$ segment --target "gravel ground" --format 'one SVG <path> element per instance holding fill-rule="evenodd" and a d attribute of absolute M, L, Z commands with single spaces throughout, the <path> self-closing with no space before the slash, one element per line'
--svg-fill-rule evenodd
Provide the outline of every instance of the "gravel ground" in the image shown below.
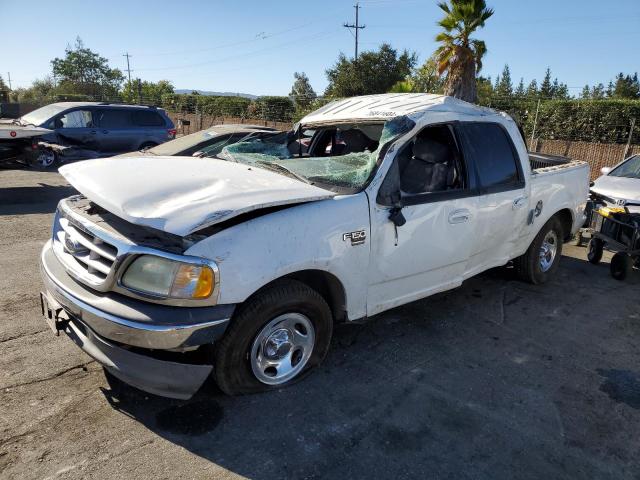
<path fill-rule="evenodd" d="M 365 324 L 337 327 L 329 357 L 316 373 L 292 388 L 265 394 L 233 398 L 224 396 L 209 382 L 191 401 L 183 402 L 150 396 L 105 376 L 101 368 L 64 337 L 55 337 L 40 318 L 38 254 L 48 236 L 56 201 L 74 192 L 57 173 L 42 173 L 26 170 L 1 170 L 0 179 L 0 478 L 17 478 L 281 478 L 534 478 L 640 478 L 640 351 L 639 272 L 623 284 L 609 277 L 607 259 L 599 268 L 585 262 L 585 249 L 566 245 L 560 271 L 552 283 L 537 287 L 515 281 L 507 269 L 495 270 L 467 282 L 459 289 L 383 313 Z"/>

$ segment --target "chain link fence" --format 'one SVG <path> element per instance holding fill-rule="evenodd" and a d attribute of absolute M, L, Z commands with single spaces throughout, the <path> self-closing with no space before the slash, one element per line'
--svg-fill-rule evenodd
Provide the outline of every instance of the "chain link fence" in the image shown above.
<path fill-rule="evenodd" d="M 629 156 L 640 153 L 640 125 L 636 124 L 640 116 L 640 101 L 626 100 L 566 100 L 493 97 L 484 101 L 483 105 L 505 112 L 512 116 L 522 128 L 529 149 L 535 152 L 566 156 L 576 160 L 584 160 L 590 164 L 592 179 L 600 175 L 600 169 L 605 166 L 613 166 Z M 253 98 L 176 94 L 171 94 L 156 98 L 140 98 L 137 103 L 151 105 L 164 108 L 176 125 L 179 134 L 188 134 L 220 124 L 236 123 L 261 125 L 286 130 L 307 113 L 318 108 L 332 100 L 326 97 L 298 98 L 275 96 Z M 2 104 L 1 112 L 11 112 L 18 116 L 51 101 L 98 101 L 110 103 L 122 103 L 119 98 L 91 98 L 84 96 L 68 96 L 46 101 L 33 102 L 29 104 Z"/>

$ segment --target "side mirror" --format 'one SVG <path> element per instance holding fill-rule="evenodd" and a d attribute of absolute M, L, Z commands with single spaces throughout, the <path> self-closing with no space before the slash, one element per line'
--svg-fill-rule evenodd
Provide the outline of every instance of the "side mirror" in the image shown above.
<path fill-rule="evenodd" d="M 609 167 L 605 167 L 601 168 L 601 173 L 604 175 L 608 175 L 611 171 L 612 169 Z"/>

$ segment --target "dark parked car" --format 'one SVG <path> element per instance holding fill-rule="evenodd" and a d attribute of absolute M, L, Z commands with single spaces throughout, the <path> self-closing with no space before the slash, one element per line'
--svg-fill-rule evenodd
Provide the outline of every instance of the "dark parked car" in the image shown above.
<path fill-rule="evenodd" d="M 213 126 L 207 129 L 177 138 L 173 140 L 146 150 L 122 154 L 117 156 L 125 157 L 149 155 L 164 156 L 192 156 L 213 157 L 219 154 L 225 146 L 249 139 L 263 139 L 282 133 L 276 129 L 254 125 L 236 124 L 225 124 Z"/>
<path fill-rule="evenodd" d="M 51 166 L 62 156 L 66 160 L 104 156 L 135 150 L 150 148 L 175 138 L 176 130 L 173 123 L 163 109 L 149 106 L 94 102 L 61 102 L 44 106 L 21 117 L 16 122 L 20 125 L 31 125 L 48 129 L 54 132 L 42 136 L 39 140 L 53 144 L 51 148 L 41 149 L 34 162 L 36 166 L 44 168 Z"/>

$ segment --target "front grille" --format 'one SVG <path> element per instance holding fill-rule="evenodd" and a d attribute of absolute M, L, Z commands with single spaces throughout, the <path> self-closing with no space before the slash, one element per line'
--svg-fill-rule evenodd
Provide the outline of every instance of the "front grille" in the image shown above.
<path fill-rule="evenodd" d="M 104 283 L 110 275 L 117 257 L 118 251 L 116 247 L 105 241 L 81 226 L 72 222 L 63 215 L 57 215 L 53 238 L 55 252 L 71 274 L 94 286 L 98 286 Z"/>

